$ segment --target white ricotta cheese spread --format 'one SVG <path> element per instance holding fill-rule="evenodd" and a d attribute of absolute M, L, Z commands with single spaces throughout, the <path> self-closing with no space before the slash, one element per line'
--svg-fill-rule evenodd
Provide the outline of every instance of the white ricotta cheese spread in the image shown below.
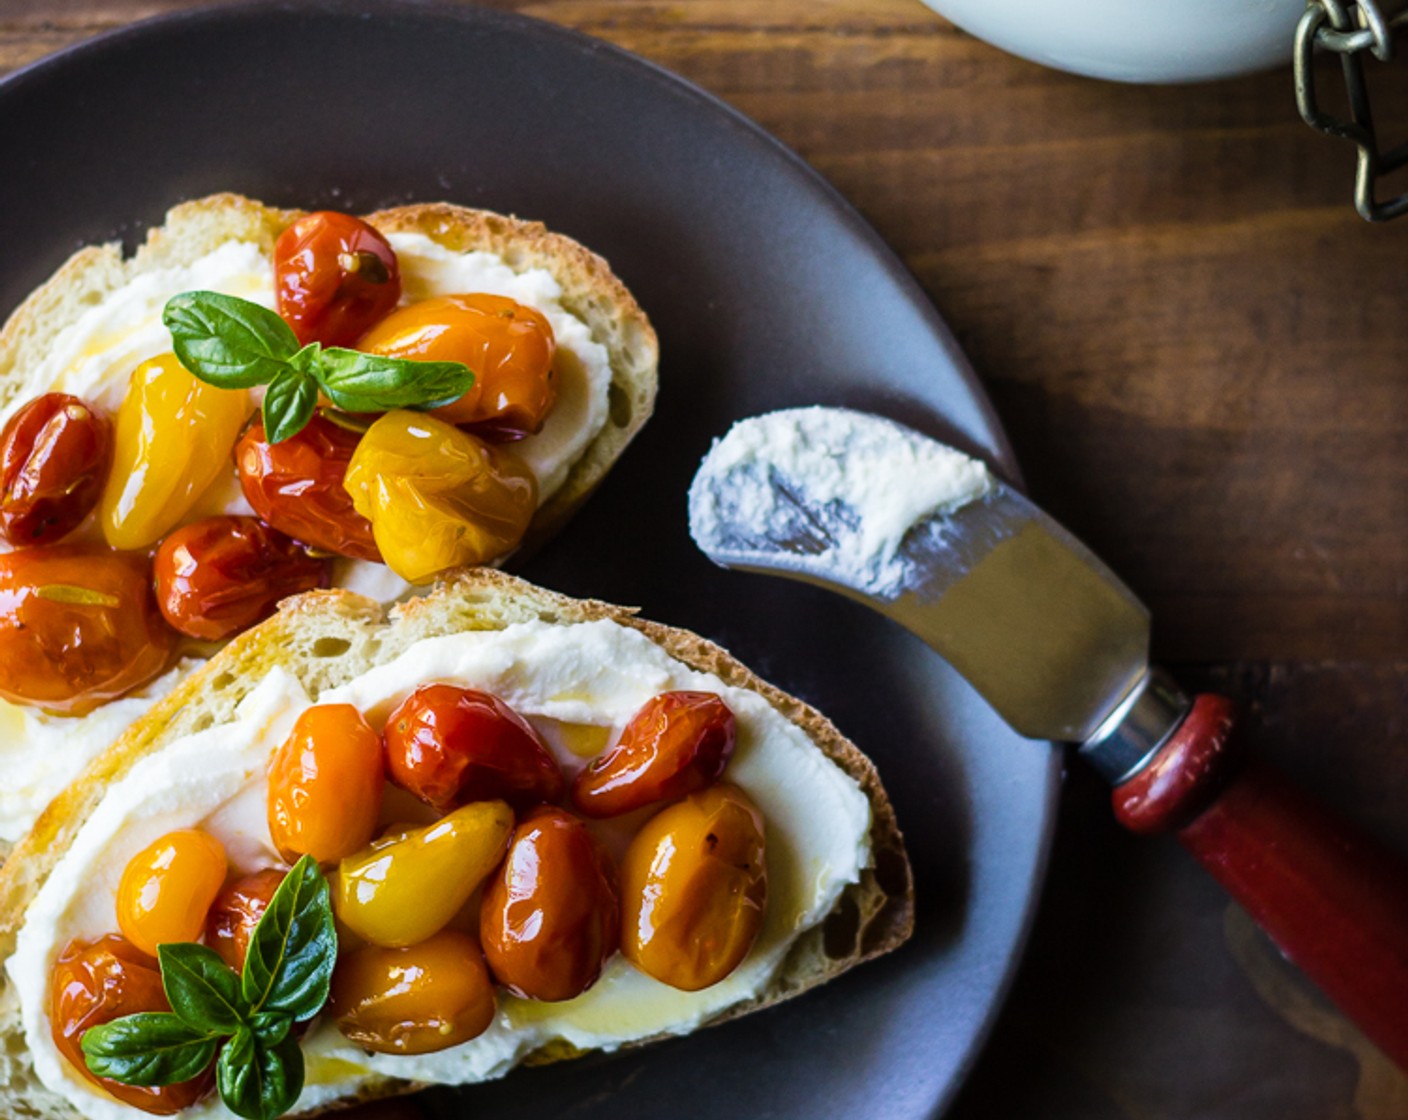
<path fill-rule="evenodd" d="M 992 482 L 983 463 L 889 420 L 851 410 L 815 407 L 778 411 L 738 422 L 706 454 L 690 490 L 690 530 L 695 542 L 709 555 L 795 552 L 836 581 L 884 598 L 901 592 L 911 571 L 900 549 L 908 532 L 925 519 L 954 511 L 986 495 Z"/>
<path fill-rule="evenodd" d="M 418 233 L 394 233 L 388 237 L 397 253 L 403 276 L 403 304 L 443 295 L 481 292 L 509 297 L 540 311 L 550 322 L 556 339 L 559 397 L 542 430 L 511 447 L 538 479 L 540 504 L 560 488 L 572 464 L 607 423 L 611 370 L 607 349 L 592 339 L 589 326 L 561 306 L 562 287 L 544 268 L 516 272 L 501 258 L 489 252 L 456 253 Z M 0 425 L 29 400 L 46 392 L 63 391 L 90 401 L 114 416 L 125 395 L 131 373 L 140 363 L 171 350 L 171 336 L 160 320 L 164 305 L 173 295 L 190 290 L 214 290 L 274 307 L 273 269 L 269 257 L 254 243 L 229 241 L 188 265 L 143 272 L 90 308 L 54 339 L 43 360 L 29 370 L 21 389 L 0 414 Z M 77 718 L 52 717 L 34 709 L 0 701 L 0 762 L 11 776 L 0 791 L 0 840 L 14 841 L 28 829 L 45 805 L 182 675 L 174 672 L 136 695 Z M 346 559 L 334 563 L 333 584 L 388 602 L 406 596 L 412 586 L 382 564 Z M 223 513 L 252 515 L 233 470 L 222 473 L 193 511 L 192 519 Z M 70 539 L 95 536 L 92 519 Z"/>
<path fill-rule="evenodd" d="M 770 898 L 764 928 L 748 957 L 729 978 L 701 992 L 683 993 L 653 980 L 616 955 L 593 987 L 571 1002 L 544 1004 L 501 995 L 496 1020 L 482 1036 L 438 1053 L 414 1057 L 368 1054 L 349 1043 L 332 1023 L 318 1021 L 304 1040 L 309 1079 L 298 1108 L 311 1108 L 351 1092 L 373 1074 L 451 1085 L 499 1077 L 531 1051 L 554 1039 L 605 1051 L 650 1035 L 684 1033 L 765 988 L 797 935 L 819 922 L 869 862 L 870 805 L 858 785 L 761 697 L 684 666 L 636 631 L 608 620 L 569 626 L 528 623 L 493 632 L 468 632 L 421 642 L 396 660 L 320 697 L 320 702 L 351 702 L 366 712 L 375 727 L 421 682 L 444 681 L 485 689 L 501 697 L 542 730 L 568 776 L 585 764 L 563 729 L 601 728 L 603 742 L 614 741 L 639 706 L 662 690 L 697 689 L 720 693 L 738 718 L 738 743 L 725 777 L 745 789 L 765 814 Z M 138 1120 L 145 1115 L 104 1095 L 67 1064 L 51 1041 L 47 1009 L 49 980 L 57 954 L 74 938 L 91 939 L 116 930 L 114 898 L 123 868 L 136 852 L 170 830 L 200 825 L 220 838 L 240 871 L 281 865 L 269 837 L 265 810 L 266 762 L 310 700 L 292 678 L 277 669 L 243 701 L 235 721 L 180 740 L 143 759 L 109 789 L 29 908 L 7 970 L 20 1000 L 27 1044 L 40 1080 L 91 1120 Z M 216 1099 L 182 1114 L 203 1118 L 230 1115 Z"/>

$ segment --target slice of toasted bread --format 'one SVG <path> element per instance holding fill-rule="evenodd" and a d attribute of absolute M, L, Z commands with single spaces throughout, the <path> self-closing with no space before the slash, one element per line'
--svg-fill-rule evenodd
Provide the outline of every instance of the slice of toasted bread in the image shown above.
<path fill-rule="evenodd" d="M 596 486 L 652 413 L 657 387 L 658 343 L 645 313 L 605 260 L 571 239 L 534 222 L 446 203 L 424 203 L 383 210 L 366 218 L 385 233 L 417 232 L 456 252 L 488 251 L 501 257 L 515 273 L 544 268 L 560 283 L 562 307 L 587 325 L 594 340 L 606 348 L 612 371 L 607 424 L 571 467 L 565 482 L 538 510 L 523 545 L 530 550 L 557 529 Z M 118 242 L 81 249 L 17 308 L 0 332 L 0 407 L 47 392 L 52 386 L 36 383 L 35 372 L 53 339 L 101 300 L 141 274 L 194 262 L 229 241 L 248 241 L 271 256 L 276 238 L 304 212 L 276 209 L 236 194 L 219 194 L 177 205 L 130 258 L 124 258 Z"/>
<path fill-rule="evenodd" d="M 678 661 L 760 695 L 858 783 L 870 802 L 872 867 L 846 889 L 824 921 L 796 939 L 767 990 L 716 1017 L 719 1023 L 800 993 L 902 943 L 912 931 L 913 901 L 909 867 L 893 811 L 871 762 L 815 709 L 766 683 L 721 648 L 692 633 L 637 619 L 631 609 L 568 598 L 489 569 L 457 572 L 427 596 L 404 603 L 389 612 L 373 601 L 342 591 L 313 592 L 287 601 L 275 617 L 241 636 L 163 700 L 52 803 L 0 872 L 0 959 L 11 955 L 26 909 L 112 783 L 116 782 L 140 759 L 189 734 L 233 719 L 236 705 L 276 667 L 293 674 L 312 698 L 390 661 L 421 640 L 469 630 L 501 630 L 515 623 L 537 621 L 568 625 L 606 619 L 637 630 Z M 0 1116 L 55 1119 L 75 1115 L 70 1105 L 43 1088 L 29 1067 L 14 991 L 0 991 Z M 526 1058 L 533 1065 L 578 1055 L 577 1049 L 556 1041 Z M 415 1086 L 386 1078 L 363 1086 L 359 1099 L 406 1091 Z"/>
<path fill-rule="evenodd" d="M 561 308 L 587 325 L 591 338 L 605 349 L 611 368 L 606 424 L 568 467 L 564 481 L 541 504 L 514 559 L 521 559 L 555 533 L 604 477 L 651 414 L 656 394 L 658 349 L 655 334 L 639 305 L 603 259 L 571 239 L 549 231 L 541 224 L 440 202 L 395 208 L 369 216 L 385 233 L 417 232 L 455 252 L 485 251 L 497 255 L 516 273 L 543 268 L 559 283 Z M 277 209 L 235 194 L 220 194 L 176 205 L 131 257 L 125 258 L 117 242 L 79 250 L 16 310 L 0 332 L 0 409 L 53 390 L 42 365 L 55 339 L 93 307 L 135 279 L 165 269 L 187 266 L 229 242 L 249 242 L 271 259 L 276 239 L 303 212 Z M 50 781 L 71 777 L 86 755 L 64 774 L 47 774 L 28 816 L 39 811 L 54 789 Z M 10 840 L 25 822 L 18 818 L 2 834 Z"/>

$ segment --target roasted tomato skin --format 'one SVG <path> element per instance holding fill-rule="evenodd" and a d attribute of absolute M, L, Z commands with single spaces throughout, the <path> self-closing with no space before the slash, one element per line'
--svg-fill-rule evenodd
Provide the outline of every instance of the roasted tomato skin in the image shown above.
<path fill-rule="evenodd" d="M 11 416 L 0 433 L 0 535 L 17 547 L 57 542 L 84 521 L 101 497 L 112 458 L 112 428 L 107 418 L 81 399 L 64 393 L 48 393 L 31 400 Z"/>
<path fill-rule="evenodd" d="M 622 954 L 645 973 L 680 990 L 697 991 L 722 981 L 741 963 L 753 945 L 763 925 L 767 895 L 767 880 L 764 817 L 739 787 L 720 782 L 662 810 L 649 820 L 631 841 L 621 865 Z"/>
<path fill-rule="evenodd" d="M 362 435 L 339 426 L 317 414 L 299 433 L 275 445 L 268 441 L 261 418 L 254 421 L 237 442 L 234 455 L 242 490 L 258 516 L 270 526 L 310 547 L 351 557 L 381 562 L 370 522 L 354 510 L 352 498 L 343 485 L 348 465 Z"/>
<path fill-rule="evenodd" d="M 510 554 L 521 543 L 537 508 L 537 482 L 532 470 L 509 449 L 498 447 L 421 412 L 393 410 L 374 422 L 363 436 L 345 474 L 344 484 L 358 513 L 370 520 L 378 547 L 387 565 L 409 582 L 422 583 L 451 568 L 489 563 Z"/>
<path fill-rule="evenodd" d="M 391 713 L 383 730 L 389 778 L 443 814 L 468 802 L 502 799 L 518 810 L 562 799 L 566 782 L 546 746 L 528 722 L 500 699 L 486 692 L 444 684 L 421 685 Z"/>
<path fill-rule="evenodd" d="M 327 1013 L 334 1018 L 343 1034 L 359 1046 L 375 1052 L 406 1055 L 436 1052 L 478 1036 L 492 1024 L 496 1008 L 495 992 L 480 951 L 471 936 L 451 930 L 443 930 L 416 944 L 398 949 L 368 945 L 342 955 L 334 973 Z"/>
<path fill-rule="evenodd" d="M 290 863 L 306 853 L 322 864 L 338 861 L 359 851 L 372 840 L 380 810 L 385 776 L 381 739 L 354 705 L 349 704 L 321 704 L 302 711 L 287 739 L 274 753 L 269 766 L 267 801 L 269 830 L 275 846 Z"/>
<path fill-rule="evenodd" d="M 158 606 L 172 628 L 197 639 L 216 641 L 226 639 L 271 615 L 283 598 L 329 584 L 328 561 L 312 556 L 290 538 L 251 516 L 215 516 L 178 529 L 162 542 L 153 560 Z"/>
<path fill-rule="evenodd" d="M 214 1086 L 214 1065 L 193 1080 L 163 1087 L 132 1086 L 97 1077 L 88 1071 L 80 1044 L 85 1031 L 133 1013 L 170 1011 L 157 965 L 119 936 L 107 936 L 91 943 L 73 942 L 66 946 L 56 964 L 51 983 L 50 1023 L 53 1041 L 68 1062 L 90 1080 L 121 1101 L 146 1112 L 159 1115 L 173 1115 L 203 1099 Z"/>
<path fill-rule="evenodd" d="M 615 872 L 608 854 L 577 817 L 559 808 L 539 807 L 515 828 L 505 861 L 486 889 L 480 912 L 480 940 L 491 971 L 497 981 L 518 996 L 545 1001 L 568 1000 L 582 993 L 596 981 L 605 962 L 618 949 L 620 914 Z"/>
<path fill-rule="evenodd" d="M 79 545 L 52 545 L 0 554 L 0 697 L 64 714 L 78 715 L 151 681 L 168 666 L 176 638 L 159 613 L 150 587 L 149 564 L 144 556 Z"/>
<path fill-rule="evenodd" d="M 356 217 L 335 211 L 315 211 L 296 220 L 276 241 L 274 253 L 277 310 L 293 329 L 302 345 L 316 340 L 326 346 L 351 346 L 367 329 L 397 306 L 401 292 L 401 276 L 396 254 L 384 236 L 372 226 Z"/>
<path fill-rule="evenodd" d="M 557 398 L 557 377 L 553 366 L 556 344 L 551 324 L 539 311 L 506 297 L 479 293 L 443 296 L 416 302 L 392 312 L 358 341 L 358 350 L 413 360 L 460 361 L 475 372 L 475 383 L 459 400 L 434 410 L 434 415 L 448 423 L 465 426 L 483 439 L 498 442 L 520 439 L 540 431 Z"/>
<path fill-rule="evenodd" d="M 656 695 L 633 716 L 616 745 L 579 773 L 573 783 L 572 803 L 583 815 L 600 818 L 619 815 L 659 801 L 677 799 L 711 785 L 723 772 L 733 752 L 737 736 L 735 716 L 719 696 L 710 692 L 678 691 Z"/>
<path fill-rule="evenodd" d="M 250 939 L 259 920 L 264 914 L 273 895 L 285 877 L 285 872 L 273 869 L 266 869 L 237 879 L 225 885 L 210 907 L 205 924 L 205 943 L 217 952 L 225 962 L 237 971 L 242 971 Z"/>

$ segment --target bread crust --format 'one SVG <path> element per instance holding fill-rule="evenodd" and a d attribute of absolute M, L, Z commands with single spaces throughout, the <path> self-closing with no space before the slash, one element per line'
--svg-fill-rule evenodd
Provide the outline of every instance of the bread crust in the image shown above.
<path fill-rule="evenodd" d="M 857 964 L 894 949 L 911 935 L 914 912 L 912 882 L 898 823 L 876 771 L 866 756 L 817 710 L 765 682 L 725 650 L 694 633 L 639 619 L 634 609 L 567 597 L 491 569 L 464 569 L 441 580 L 430 594 L 387 609 L 369 599 L 341 590 L 311 592 L 286 601 L 273 618 L 238 637 L 135 724 L 49 806 L 0 871 L 0 957 L 10 956 L 25 911 L 105 792 L 141 758 L 182 736 L 231 718 L 236 705 L 275 667 L 292 673 L 313 697 L 397 656 L 422 639 L 468 630 L 501 629 L 516 622 L 539 620 L 566 626 L 605 618 L 637 630 L 677 660 L 762 696 L 861 786 L 871 804 L 873 867 L 845 891 L 827 919 L 795 941 L 770 987 L 755 998 L 720 1015 L 706 1026 L 772 1005 L 826 981 Z M 10 994 L 0 988 L 0 1068 L 2 1085 L 20 1085 L 21 1092 L 0 1091 L 0 1106 L 9 1104 L 8 1116 L 72 1117 L 73 1110 L 40 1087 L 24 1061 L 22 1029 Z M 359 1100 L 414 1090 L 413 1083 L 380 1078 L 364 1085 Z M 530 1054 L 524 1064 L 541 1064 L 577 1056 L 578 1050 L 558 1041 Z M 19 1112 L 19 1104 L 38 1095 L 44 1111 Z"/>
<path fill-rule="evenodd" d="M 550 231 L 541 223 L 439 201 L 381 210 L 365 218 L 384 233 L 416 231 L 457 252 L 486 251 L 499 255 L 516 273 L 542 267 L 560 283 L 564 308 L 587 324 L 593 339 L 607 349 L 612 373 L 607 423 L 571 466 L 563 485 L 537 510 L 519 551 L 526 556 L 557 531 L 598 485 L 652 413 L 658 384 L 658 339 L 645 313 L 605 260 L 568 237 Z M 75 323 L 88 308 L 145 271 L 190 264 L 229 240 L 250 241 L 271 256 L 277 237 L 306 211 L 278 209 L 231 192 L 177 204 L 130 258 L 124 258 L 118 242 L 80 249 L 14 311 L 0 332 L 0 407 L 50 390 L 31 376 L 56 334 Z"/>

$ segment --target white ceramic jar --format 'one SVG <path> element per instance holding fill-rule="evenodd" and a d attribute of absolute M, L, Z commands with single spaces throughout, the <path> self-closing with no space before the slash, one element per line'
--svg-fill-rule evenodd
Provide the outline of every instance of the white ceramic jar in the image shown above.
<path fill-rule="evenodd" d="M 1290 62 L 1295 25 L 1305 8 L 1305 0 L 924 0 L 927 4 L 972 34 L 1010 52 L 1042 64 L 1087 75 L 1129 82 L 1185 82 L 1227 77 Z"/>

